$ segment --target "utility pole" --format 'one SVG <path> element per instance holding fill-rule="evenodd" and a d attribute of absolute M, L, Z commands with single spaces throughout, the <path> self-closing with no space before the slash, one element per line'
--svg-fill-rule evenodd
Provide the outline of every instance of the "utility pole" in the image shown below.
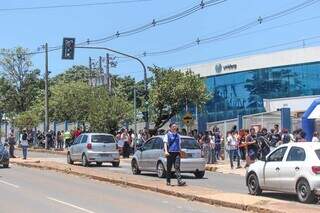
<path fill-rule="evenodd" d="M 100 55 L 99 60 L 99 69 L 101 75 L 103 73 L 102 62 L 102 58 Z"/>
<path fill-rule="evenodd" d="M 108 52 L 106 55 L 106 73 L 107 79 L 105 80 L 107 80 L 106 84 L 107 82 L 106 87 L 107 85 L 107 90 L 109 93 L 110 94 L 111 94 L 110 79 L 109 81 L 110 75 L 109 77 L 110 73 L 110 57 Z"/>
<path fill-rule="evenodd" d="M 48 65 L 48 43 L 46 43 L 45 46 L 45 126 L 44 130 L 45 134 L 48 133 L 49 127 L 48 108 L 48 78 L 49 74 Z M 47 149 L 48 144 L 46 139 L 45 142 L 45 148 Z"/>
<path fill-rule="evenodd" d="M 146 113 L 145 128 L 148 129 L 149 129 L 149 106 L 148 108 L 149 103 L 148 102 L 149 98 L 148 89 L 147 74 L 147 70 L 144 63 L 143 64 L 142 60 L 134 56 L 108 48 L 104 47 L 99 47 L 81 46 L 77 46 L 74 48 L 88 49 L 105 50 L 118 54 L 134 59 L 138 61 L 141 65 L 143 69 L 144 75 L 144 81 L 145 99 L 145 109 Z"/>
<path fill-rule="evenodd" d="M 94 77 L 92 71 L 92 60 L 90 56 L 89 58 L 89 65 L 90 79 L 90 86 L 93 86 L 93 79 Z"/>

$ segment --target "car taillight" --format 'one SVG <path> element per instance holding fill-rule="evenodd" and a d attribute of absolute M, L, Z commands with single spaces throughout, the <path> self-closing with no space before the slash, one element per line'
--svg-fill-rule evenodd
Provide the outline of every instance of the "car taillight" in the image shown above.
<path fill-rule="evenodd" d="M 313 173 L 318 174 L 320 174 L 320 166 L 312 166 L 312 169 Z"/>
<path fill-rule="evenodd" d="M 87 144 L 87 149 L 92 149 L 92 144 L 90 143 Z"/>

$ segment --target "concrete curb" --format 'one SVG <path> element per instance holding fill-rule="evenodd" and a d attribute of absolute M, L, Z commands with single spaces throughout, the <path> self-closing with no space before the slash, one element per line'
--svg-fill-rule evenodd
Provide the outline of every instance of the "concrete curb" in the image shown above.
<path fill-rule="evenodd" d="M 95 180 L 101 181 L 123 186 L 136 188 L 144 190 L 147 190 L 177 197 L 182 198 L 193 201 L 196 201 L 212 205 L 215 205 L 230 208 L 238 209 L 246 211 L 260 212 L 267 213 L 283 213 L 287 212 L 268 208 L 261 205 L 263 203 L 259 202 L 253 204 L 246 205 L 246 204 L 237 203 L 230 201 L 221 200 L 214 198 L 208 198 L 204 196 L 189 194 L 191 193 L 179 192 L 163 188 L 160 188 L 156 186 L 147 186 L 142 184 L 113 178 L 109 177 L 86 174 L 78 171 L 74 171 L 70 168 L 63 169 L 52 166 L 41 165 L 37 165 L 36 162 L 30 163 L 32 162 L 11 162 L 14 164 L 26 167 L 57 171 L 57 172 L 61 172 L 66 174 L 70 174 L 78 176 L 85 177 Z"/>
<path fill-rule="evenodd" d="M 67 152 L 65 151 L 59 151 L 49 150 L 37 149 L 29 148 L 28 151 L 29 152 L 45 153 L 52 154 L 61 155 L 66 156 L 67 154 Z M 16 150 L 22 151 L 22 149 L 20 148 L 16 148 Z"/>

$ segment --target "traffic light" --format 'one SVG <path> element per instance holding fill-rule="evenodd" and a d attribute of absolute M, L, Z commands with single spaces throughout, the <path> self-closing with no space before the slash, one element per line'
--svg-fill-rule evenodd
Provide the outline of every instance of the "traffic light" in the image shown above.
<path fill-rule="evenodd" d="M 75 39 L 76 38 L 63 38 L 62 56 L 62 59 L 73 60 L 74 58 Z"/>

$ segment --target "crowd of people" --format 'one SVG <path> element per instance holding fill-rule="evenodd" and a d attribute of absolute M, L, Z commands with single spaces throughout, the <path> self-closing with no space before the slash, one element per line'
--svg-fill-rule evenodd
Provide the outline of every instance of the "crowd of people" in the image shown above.
<path fill-rule="evenodd" d="M 266 156 L 279 145 L 292 142 L 306 142 L 306 133 L 301 129 L 296 130 L 291 133 L 286 129 L 280 130 L 278 124 L 275 124 L 273 129 L 269 131 L 265 128 L 258 128 L 242 129 L 237 131 L 235 126 L 229 131 L 228 131 L 225 138 L 222 135 L 218 128 L 214 127 L 212 131 L 207 131 L 203 134 L 194 135 L 195 130 L 188 134 L 196 138 L 203 152 L 205 159 L 208 164 L 216 163 L 222 156 L 221 145 L 223 144 L 230 161 L 230 165 L 233 170 L 234 166 L 234 161 L 238 162 L 236 168 L 241 168 L 241 160 L 245 162 L 245 167 L 249 166 L 253 162 L 258 159 L 265 159 Z M 319 134 L 315 132 L 312 139 L 312 142 L 319 142 Z"/>
<path fill-rule="evenodd" d="M 267 154 L 281 144 L 293 142 L 306 142 L 306 134 L 302 129 L 298 129 L 290 133 L 285 129 L 280 130 L 279 125 L 275 124 L 273 129 L 269 131 L 265 128 L 254 128 L 237 130 L 236 126 L 226 133 L 225 138 L 218 127 L 214 127 L 211 131 L 207 131 L 203 133 L 199 133 L 196 129 L 187 133 L 186 129 L 181 129 L 180 134 L 194 137 L 197 141 L 202 151 L 207 164 L 213 164 L 218 162 L 224 156 L 225 150 L 230 160 L 230 165 L 233 170 L 235 160 L 237 163 L 236 168 L 241 168 L 241 160 L 245 162 L 246 167 L 256 160 L 265 158 Z M 28 157 L 26 149 L 31 146 L 50 149 L 57 149 L 62 150 L 70 146 L 75 139 L 84 132 L 80 127 L 69 131 L 59 131 L 55 132 L 51 130 L 46 134 L 40 131 L 34 132 L 30 130 L 23 129 L 18 140 L 23 150 L 24 158 Z M 117 145 L 121 155 L 125 158 L 129 158 L 136 148 L 142 146 L 151 136 L 148 130 L 140 130 L 136 135 L 132 129 L 122 128 L 116 134 Z M 8 136 L 8 141 L 10 149 L 10 156 L 14 158 L 14 147 L 17 140 L 13 129 Z M 311 141 L 319 142 L 319 135 L 316 131 Z M 161 128 L 156 134 L 164 135 L 167 132 Z"/>

